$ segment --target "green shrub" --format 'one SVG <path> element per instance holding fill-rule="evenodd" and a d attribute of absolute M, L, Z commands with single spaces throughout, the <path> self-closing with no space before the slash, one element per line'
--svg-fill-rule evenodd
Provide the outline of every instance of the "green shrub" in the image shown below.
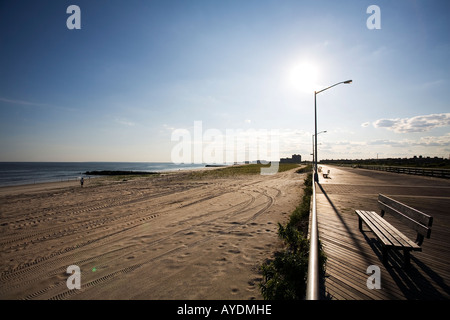
<path fill-rule="evenodd" d="M 264 299 L 269 300 L 293 300 L 303 299 L 305 294 L 307 270 L 308 266 L 308 252 L 309 245 L 307 240 L 302 238 L 297 244 L 298 250 L 294 252 L 294 251 L 287 249 L 276 253 L 273 261 L 265 264 L 261 267 L 264 278 L 264 282 L 260 284 L 261 293 Z"/>
<path fill-rule="evenodd" d="M 271 167 L 271 164 L 260 164 L 249 164 L 229 166 L 212 170 L 198 171 L 194 171 L 190 173 L 191 178 L 227 178 L 235 176 L 246 175 L 252 175 L 261 174 L 261 169 Z M 293 163 L 279 163 L 278 172 L 279 173 L 297 168 L 301 165 Z"/>
<path fill-rule="evenodd" d="M 310 209 L 310 205 L 312 193 L 312 174 L 308 174 L 304 182 L 304 193 L 302 199 L 300 203 L 292 213 L 287 224 L 298 228 L 303 234 L 307 233 L 308 222 Z"/>
<path fill-rule="evenodd" d="M 309 173 L 304 182 L 305 188 L 301 203 L 294 211 L 291 215 L 286 225 L 278 224 L 278 237 L 283 240 L 285 247 L 282 251 L 276 252 L 273 260 L 265 262 L 261 267 L 263 279 L 260 285 L 261 294 L 265 300 L 297 300 L 304 299 L 306 292 L 306 285 L 308 265 L 309 249 L 309 241 L 306 236 L 309 217 L 310 204 L 312 193 L 312 174 Z M 320 273 L 324 275 L 325 269 L 326 257 L 322 249 L 319 240 L 319 257 Z"/>

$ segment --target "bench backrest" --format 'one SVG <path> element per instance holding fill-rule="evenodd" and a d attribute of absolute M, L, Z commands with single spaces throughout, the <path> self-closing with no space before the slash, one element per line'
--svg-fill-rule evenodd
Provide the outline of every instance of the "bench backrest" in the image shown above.
<path fill-rule="evenodd" d="M 379 206 L 381 210 L 381 215 L 383 216 L 385 212 L 389 212 L 399 219 L 408 226 L 417 232 L 418 236 L 416 240 L 420 246 L 423 241 L 423 237 L 430 238 L 433 219 L 432 217 L 420 211 L 388 197 L 379 193 L 378 202 Z"/>

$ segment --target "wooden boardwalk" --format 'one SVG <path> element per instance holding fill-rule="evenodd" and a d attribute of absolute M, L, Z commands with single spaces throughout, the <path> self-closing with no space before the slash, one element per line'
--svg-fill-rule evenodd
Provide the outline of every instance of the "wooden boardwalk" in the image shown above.
<path fill-rule="evenodd" d="M 342 300 L 403 300 L 407 299 L 424 300 L 437 300 L 450 299 L 450 181 L 446 179 L 413 176 L 401 174 L 331 166 L 321 166 L 326 170 L 330 169 L 330 176 L 327 180 L 321 176 L 316 190 L 319 237 L 328 259 L 325 278 L 321 282 L 321 299 Z M 361 233 L 358 227 L 358 218 L 354 211 L 358 209 L 375 211 L 379 212 L 377 198 L 379 192 L 433 216 L 434 220 L 430 239 L 425 239 L 422 247 L 424 251 L 411 253 L 411 266 L 407 269 L 403 268 L 402 252 L 390 254 L 387 265 L 383 265 L 381 258 L 381 248 L 374 234 L 366 226 Z M 368 289 L 367 280 L 372 273 L 367 273 L 367 268 L 373 265 L 380 267 L 381 289 Z M 415 232 L 405 227 L 394 217 L 386 214 L 384 218 L 415 241 Z"/>

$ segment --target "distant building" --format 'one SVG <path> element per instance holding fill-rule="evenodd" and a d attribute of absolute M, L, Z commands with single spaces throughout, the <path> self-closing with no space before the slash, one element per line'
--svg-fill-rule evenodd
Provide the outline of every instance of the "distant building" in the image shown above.
<path fill-rule="evenodd" d="M 280 159 L 280 163 L 299 163 L 297 164 L 301 163 L 301 155 L 294 154 L 293 156 L 292 154 L 292 158 L 282 158 Z"/>

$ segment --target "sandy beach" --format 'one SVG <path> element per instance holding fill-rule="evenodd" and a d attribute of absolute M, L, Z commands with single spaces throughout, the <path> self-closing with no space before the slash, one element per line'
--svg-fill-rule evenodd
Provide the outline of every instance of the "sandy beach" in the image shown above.
<path fill-rule="evenodd" d="M 301 199 L 305 175 L 295 173 L 295 169 L 270 176 L 246 175 L 221 178 L 193 176 L 188 172 L 172 173 L 156 177 L 121 179 L 101 178 L 86 180 L 83 189 L 76 181 L 0 188 L 0 245 L 1 249 L 0 284 L 0 299 L 242 299 L 262 299 L 258 286 L 261 276 L 258 267 L 282 245 L 277 236 L 277 223 L 286 221 Z M 79 265 L 81 272 L 81 288 L 69 290 L 66 283 L 69 276 L 66 271 L 70 265 Z"/>

